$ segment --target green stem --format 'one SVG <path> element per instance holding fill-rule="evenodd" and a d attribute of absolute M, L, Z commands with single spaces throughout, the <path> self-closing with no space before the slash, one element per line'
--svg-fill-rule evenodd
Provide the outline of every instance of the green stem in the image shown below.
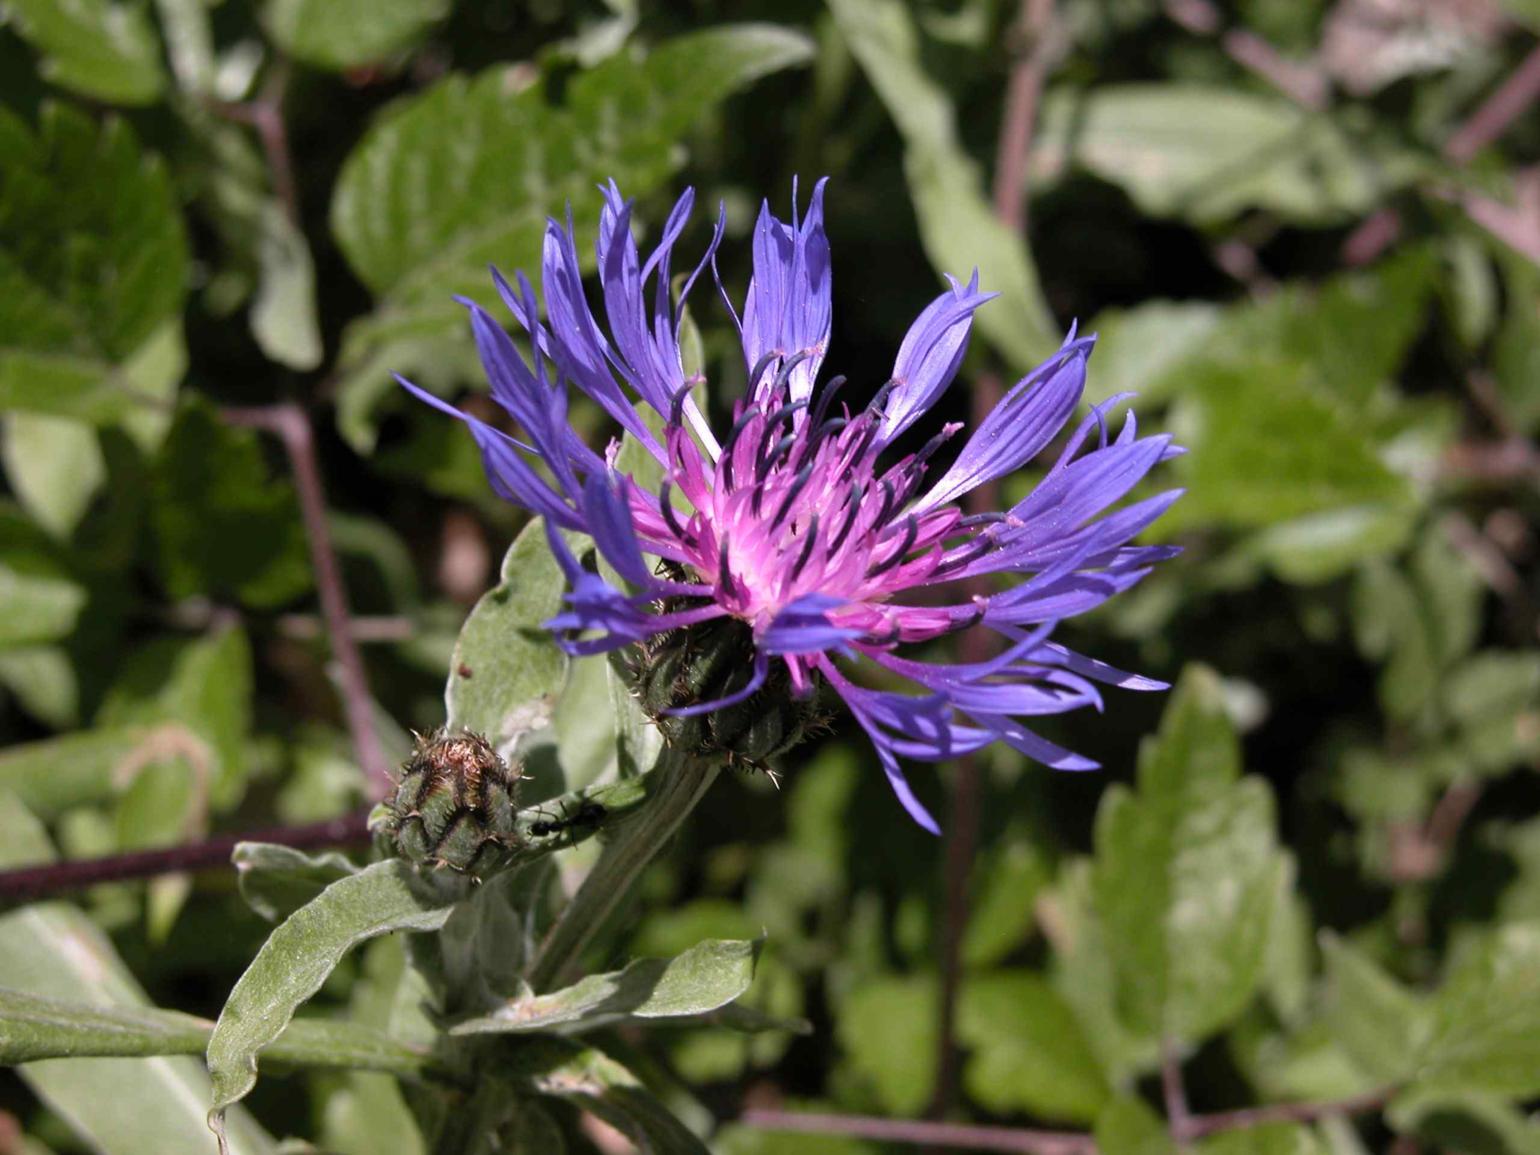
<path fill-rule="evenodd" d="M 689 757 L 666 748 L 654 770 L 625 784 L 645 789 L 645 801 L 618 819 L 607 818 L 603 827 L 607 840 L 600 858 L 547 935 L 526 978 L 535 991 L 545 991 L 570 981 L 581 951 L 625 899 L 646 866 L 681 825 L 721 770 L 721 761 Z"/>

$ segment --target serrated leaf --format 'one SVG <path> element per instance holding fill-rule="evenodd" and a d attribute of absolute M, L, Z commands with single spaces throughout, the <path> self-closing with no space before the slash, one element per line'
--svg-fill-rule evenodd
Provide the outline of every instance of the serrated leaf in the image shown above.
<path fill-rule="evenodd" d="M 1093 1123 L 1110 1094 L 1108 1083 L 1072 1009 L 1044 979 L 1028 971 L 990 973 L 966 979 L 959 996 L 957 1026 L 958 1040 L 971 1051 L 963 1076 L 969 1096 L 994 1114 L 1008 1115 L 1020 1110 L 1042 1118 L 1077 1123 Z"/>
<path fill-rule="evenodd" d="M 1050 870 L 1042 851 L 1026 832 L 1018 831 L 1011 837 L 1001 839 L 996 849 L 982 860 L 975 872 L 976 896 L 970 905 L 968 921 L 962 944 L 962 957 L 969 967 L 984 967 L 1000 961 L 1030 935 L 1034 925 L 1034 903 L 1038 894 L 1050 881 Z"/>
<path fill-rule="evenodd" d="M 152 1063 L 137 1059 L 46 1060 L 19 1068 L 20 1077 L 95 1151 L 107 1155 L 161 1155 L 170 1150 L 202 1151 L 210 1142 L 202 1107 L 210 1082 L 197 1059 L 170 1056 Z M 150 1012 L 148 998 L 99 928 L 79 909 L 58 901 L 27 906 L 0 917 L 0 972 L 9 986 L 36 996 L 121 1009 L 130 1014 Z M 0 794 L 0 868 L 53 861 L 55 852 L 43 830 L 18 799 Z M 226 1123 L 233 1155 L 270 1155 L 273 1142 L 246 1112 L 236 1109 Z"/>
<path fill-rule="evenodd" d="M 297 1009 L 313 995 L 345 954 L 360 943 L 394 931 L 431 931 L 442 927 L 451 909 L 397 860 L 376 863 L 331 885 L 277 928 L 231 991 L 208 1042 L 207 1061 L 213 1084 L 211 1120 L 219 1118 L 257 1083 L 257 1055 L 283 1032 Z"/>
<path fill-rule="evenodd" d="M 331 227 L 349 263 L 379 299 L 379 309 L 344 336 L 343 371 L 348 376 L 339 405 L 353 408 L 344 432 L 357 449 L 372 445 L 374 431 L 348 393 L 379 393 L 395 364 L 382 364 L 377 353 L 409 333 L 416 344 L 462 337 L 465 327 L 452 293 L 489 297 L 488 264 L 534 272 L 538 268 L 545 221 L 571 206 L 579 237 L 593 235 L 602 202 L 596 184 L 613 177 L 628 196 L 642 196 L 661 186 L 679 165 L 678 139 L 714 106 L 761 77 L 808 60 L 812 48 L 803 35 L 782 26 L 728 25 L 680 36 L 657 47 L 642 61 L 619 55 L 572 79 L 562 105 L 549 104 L 536 74 L 498 66 L 469 79 L 457 75 L 386 111 L 365 135 L 343 166 L 332 204 Z"/>
<path fill-rule="evenodd" d="M 269 0 L 262 12 L 263 24 L 270 37 L 289 55 L 314 66 L 341 71 L 360 67 L 403 52 L 418 43 L 431 28 L 449 13 L 450 0 Z"/>
<path fill-rule="evenodd" d="M 1193 451 L 1172 464 L 1178 479 L 1188 488 L 1185 496 L 1163 520 L 1167 531 L 1194 525 L 1217 525 L 1244 528 L 1261 527 L 1337 508 L 1364 505 L 1406 505 L 1412 496 L 1408 483 L 1386 465 L 1363 423 L 1340 405 L 1321 395 L 1315 369 L 1302 362 L 1253 359 L 1245 362 L 1219 360 L 1192 365 L 1184 399 L 1184 418 L 1195 433 L 1182 439 Z"/>
<path fill-rule="evenodd" d="M 1273 800 L 1265 780 L 1240 777 L 1239 745 L 1225 710 L 1219 680 L 1205 668 L 1189 667 L 1169 701 L 1158 737 L 1147 740 L 1140 757 L 1138 794 L 1116 787 L 1106 793 L 1096 818 L 1095 903 L 1106 928 L 1121 1004 L 1135 1025 L 1175 1040 L 1195 1043 L 1245 1010 L 1261 979 L 1281 860 L 1275 848 Z"/>
<path fill-rule="evenodd" d="M 1105 1155 L 1176 1155 L 1178 1149 L 1163 1120 L 1139 1099 L 1126 1097 L 1113 1100 L 1102 1110 L 1095 1124 L 1094 1136 L 1098 1150 Z"/>
<path fill-rule="evenodd" d="M 566 583 L 547 542 L 543 525 L 534 520 L 519 534 L 504 557 L 499 584 L 483 596 L 467 618 L 455 646 L 444 696 L 449 727 L 481 733 L 504 753 L 520 735 L 546 724 L 565 679 L 568 659 L 542 624 L 559 612 Z"/>
<path fill-rule="evenodd" d="M 269 921 L 281 921 L 316 897 L 333 882 L 357 872 L 359 868 L 341 852 L 329 851 L 314 855 L 304 853 L 292 847 L 260 842 L 239 842 L 231 854 L 241 896 L 253 910 Z"/>
<path fill-rule="evenodd" d="M 568 1035 L 620 1024 L 646 1025 L 650 1022 L 676 1022 L 698 1020 L 728 1005 L 749 989 L 760 945 L 758 941 L 709 940 L 672 959 L 640 959 L 620 971 L 588 976 L 572 986 L 550 993 L 517 998 L 491 1014 L 459 1023 L 451 1031 L 455 1034 L 547 1032 Z"/>
<path fill-rule="evenodd" d="M 830 7 L 840 32 L 888 111 L 905 142 L 904 169 L 925 249 L 936 272 L 964 278 L 977 266 L 982 288 L 1002 295 L 977 313 L 977 329 L 1018 370 L 1024 371 L 1058 347 L 1060 336 L 1042 295 L 1035 266 L 1022 238 L 997 218 L 985 193 L 981 171 L 962 145 L 956 122 L 956 111 L 947 92 L 922 68 L 920 34 L 908 9 L 898 0 L 832 0 Z"/>
<path fill-rule="evenodd" d="M 1322 224 L 1345 220 L 1370 210 L 1389 191 L 1418 175 L 1416 165 L 1402 152 L 1348 138 L 1336 122 L 1301 109 L 1281 96 L 1185 84 L 1146 84 L 1097 86 L 1081 92 L 1058 90 L 1048 95 L 1034 152 L 1035 176 L 1051 180 L 1077 164 L 1124 189 L 1143 211 L 1154 216 L 1174 216 L 1205 224 L 1223 222 L 1248 209 L 1264 209 L 1301 224 Z"/>
<path fill-rule="evenodd" d="M 1326 976 L 1322 1014 L 1333 1038 L 1365 1074 L 1385 1084 L 1402 1082 L 1414 1072 L 1426 1045 L 1431 1024 L 1430 1007 L 1351 944 L 1328 933 L 1322 937 Z"/>
<path fill-rule="evenodd" d="M 35 134 L 13 114 L 0 109 L 0 406 L 98 420 L 113 420 L 141 404 L 130 371 L 134 358 L 181 309 L 187 278 L 187 243 L 171 182 L 158 159 L 143 155 L 130 128 L 113 119 L 100 128 L 82 113 L 65 106 L 45 106 Z"/>
<path fill-rule="evenodd" d="M 917 1115 L 928 1102 L 934 1087 L 939 988 L 933 975 L 882 976 L 869 980 L 850 992 L 839 1007 L 836 1026 L 839 1041 L 853 1072 L 869 1085 L 886 1112 L 908 1116 Z"/>
<path fill-rule="evenodd" d="M 7 7 L 16 20 L 16 28 L 43 56 L 40 73 L 52 83 L 110 103 L 141 106 L 155 102 L 165 89 L 165 76 L 160 64 L 158 39 L 144 5 L 106 0 L 9 0 Z"/>
<path fill-rule="evenodd" d="M 1540 1095 L 1540 923 L 1522 923 L 1501 927 L 1463 960 L 1441 989 L 1433 1002 L 1433 1026 L 1416 1079 L 1424 1087 L 1460 1088 L 1521 1099 Z"/>
<path fill-rule="evenodd" d="M 313 581 L 302 521 L 293 487 L 286 478 L 275 478 L 269 469 L 256 430 L 229 428 L 203 405 L 183 409 L 162 450 L 154 475 L 151 515 L 160 573 L 170 595 L 180 599 L 196 597 L 233 598 L 256 608 L 280 607 L 309 591 Z"/>

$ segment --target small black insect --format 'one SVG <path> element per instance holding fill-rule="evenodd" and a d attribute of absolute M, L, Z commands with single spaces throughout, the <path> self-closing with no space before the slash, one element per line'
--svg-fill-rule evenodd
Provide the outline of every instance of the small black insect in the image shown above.
<path fill-rule="evenodd" d="M 535 837 L 542 837 L 585 826 L 596 827 L 606 816 L 607 810 L 602 804 L 589 800 L 584 800 L 574 812 L 563 817 L 537 821 L 530 825 L 529 834 Z"/>

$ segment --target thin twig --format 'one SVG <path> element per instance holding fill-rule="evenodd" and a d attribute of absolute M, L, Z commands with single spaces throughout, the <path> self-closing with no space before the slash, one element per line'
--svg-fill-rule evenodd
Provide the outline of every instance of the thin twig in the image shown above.
<path fill-rule="evenodd" d="M 1041 1131 L 1006 1127 L 793 1112 L 753 1108 L 738 1119 L 743 1125 L 764 1130 L 843 1136 L 884 1142 L 1033 1155 L 1095 1155 L 1097 1150 L 1093 1137 L 1085 1133 Z"/>
<path fill-rule="evenodd" d="M 336 846 L 361 845 L 368 840 L 365 810 L 354 814 L 314 823 L 215 836 L 206 840 L 176 846 L 0 871 L 0 902 L 31 900 L 107 882 L 117 882 L 171 873 L 229 867 L 232 850 L 242 841 L 268 842 L 305 850 Z"/>
<path fill-rule="evenodd" d="M 1192 1134 L 1193 1120 L 1187 1096 L 1182 1068 L 1182 1059 L 1175 1045 L 1169 1040 L 1163 1040 L 1161 1048 L 1161 1081 L 1162 1093 L 1169 1129 L 1173 1138 L 1179 1143 L 1184 1143 Z"/>
<path fill-rule="evenodd" d="M 928 1145 L 964 1150 L 1051 1155 L 1097 1155 L 1098 1149 L 1091 1134 L 984 1125 L 958 1124 L 849 1115 L 791 1112 L 768 1109 L 748 1109 L 737 1119 L 741 1125 L 764 1130 L 840 1136 L 899 1144 Z M 1340 1099 L 1318 1102 L 1273 1105 L 1189 1116 L 1182 1138 L 1186 1140 L 1277 1123 L 1308 1123 L 1333 1116 L 1350 1116 L 1382 1109 L 1392 1096 L 1393 1088 Z"/>
<path fill-rule="evenodd" d="M 359 762 L 378 797 L 384 797 L 394 784 L 374 727 L 373 708 L 363 661 L 355 639 L 339 565 L 328 526 L 324 493 L 311 423 L 304 410 L 291 402 L 264 407 L 224 409 L 220 414 L 228 423 L 261 429 L 280 437 L 288 454 L 300 502 L 322 612 L 333 653 L 337 661 L 345 716 Z"/>
<path fill-rule="evenodd" d="M 1508 77 L 1446 140 L 1442 151 L 1448 159 L 1462 165 L 1469 162 L 1484 148 L 1493 143 L 1540 98 L 1540 46 L 1536 46 Z"/>
<path fill-rule="evenodd" d="M 1167 17 L 1193 34 L 1218 37 L 1221 48 L 1237 64 L 1261 78 L 1295 103 L 1312 111 L 1321 111 L 1327 106 L 1329 94 L 1326 78 L 1316 67 L 1285 58 L 1265 39 L 1243 28 L 1232 28 L 1221 32 L 1222 18 L 1218 8 L 1209 0 L 1167 0 L 1164 6 Z"/>
<path fill-rule="evenodd" d="M 944 904 L 936 1085 L 929 1114 L 936 1119 L 946 1114 L 956 1099 L 960 1058 L 955 1042 L 956 1007 L 962 972 L 961 952 L 968 916 L 968 889 L 979 837 L 981 784 L 978 765 L 971 755 L 957 760 L 951 794 L 944 871 Z M 995 213 L 1004 225 L 1023 234 L 1028 222 L 1025 184 L 1028 158 L 1036 125 L 1038 106 L 1051 59 L 1054 0 L 1022 0 L 1018 23 L 1012 33 L 1016 55 L 1009 78 L 997 149 L 997 158 L 992 191 Z M 1003 382 L 997 372 L 985 372 L 976 381 L 972 397 L 972 415 L 975 428 L 993 411 L 1003 393 Z M 989 635 L 975 629 L 962 636 L 959 655 L 965 663 L 986 660 L 990 652 Z M 1000 491 L 997 480 L 976 487 L 969 496 L 970 513 L 995 509 Z M 970 593 L 987 594 L 987 584 L 980 579 Z"/>
<path fill-rule="evenodd" d="M 1276 1123 L 1307 1123 L 1333 1116 L 1351 1116 L 1379 1110 L 1387 1104 L 1394 1093 L 1394 1089 L 1383 1089 L 1337 1100 L 1310 1103 L 1278 1104 L 1191 1116 L 1186 1132 L 1186 1137 L 1195 1139 L 1226 1131 L 1243 1130 Z"/>
<path fill-rule="evenodd" d="M 286 128 L 283 117 L 283 105 L 289 74 L 287 62 L 279 58 L 273 67 L 258 99 L 246 102 L 207 101 L 209 108 L 218 115 L 235 122 L 248 125 L 256 131 L 265 156 L 274 193 L 292 225 L 300 226 L 300 203 Z"/>

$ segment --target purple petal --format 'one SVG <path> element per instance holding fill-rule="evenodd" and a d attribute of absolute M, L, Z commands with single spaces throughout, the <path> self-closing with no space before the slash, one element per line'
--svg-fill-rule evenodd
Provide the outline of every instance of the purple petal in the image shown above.
<path fill-rule="evenodd" d="M 965 288 L 952 279 L 952 288 L 938 297 L 922 311 L 905 336 L 895 360 L 892 377 L 896 383 L 889 397 L 877 439 L 879 446 L 889 443 L 927 411 L 951 383 L 966 353 L 973 314 L 979 307 L 1000 294 L 978 292 L 977 270 Z"/>

